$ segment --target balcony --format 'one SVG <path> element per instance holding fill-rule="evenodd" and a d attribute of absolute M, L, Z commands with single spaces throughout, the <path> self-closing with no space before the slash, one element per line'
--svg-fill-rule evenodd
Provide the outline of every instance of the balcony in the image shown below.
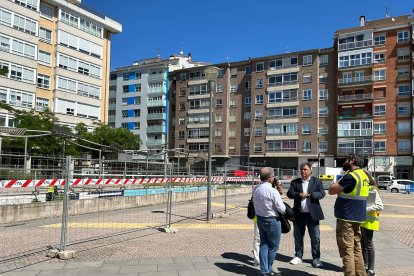
<path fill-rule="evenodd" d="M 147 93 L 149 94 L 147 95 L 160 94 L 166 94 L 166 87 L 164 86 L 157 86 L 155 87 L 149 87 Z"/>
<path fill-rule="evenodd" d="M 166 73 L 161 73 L 163 74 L 150 74 L 148 77 L 148 82 L 161 82 L 165 80 L 166 80 Z"/>
<path fill-rule="evenodd" d="M 165 131 L 165 126 L 159 125 L 155 126 L 148 126 L 146 130 L 147 133 L 164 133 Z"/>
<path fill-rule="evenodd" d="M 358 94 L 346 95 L 338 96 L 338 102 L 346 102 L 363 101 L 372 100 L 373 98 L 373 94 L 371 93 L 365 93 L 363 94 Z"/>
<path fill-rule="evenodd" d="M 147 120 L 166 120 L 166 114 L 164 113 L 149 113 L 147 116 Z"/>
<path fill-rule="evenodd" d="M 338 130 L 338 137 L 351 137 L 372 136 L 373 134 L 373 130 L 371 129 L 355 129 L 351 130 Z"/>
<path fill-rule="evenodd" d="M 165 107 L 166 105 L 166 100 L 150 100 L 147 102 L 147 106 L 150 107 Z"/>
<path fill-rule="evenodd" d="M 372 147 L 360 147 L 356 148 L 354 147 L 346 148 L 342 148 L 342 147 L 337 149 L 338 155 L 348 155 L 352 153 L 360 154 L 361 155 L 365 155 L 372 152 Z"/>
<path fill-rule="evenodd" d="M 339 113 L 338 115 L 338 119 L 342 120 L 343 119 L 363 119 L 372 118 L 372 114 L 371 113 L 361 112 L 354 112 L 352 113 Z"/>
<path fill-rule="evenodd" d="M 343 51 L 356 49 L 368 47 L 373 46 L 372 39 L 368 39 L 370 40 L 366 40 L 360 41 L 352 42 L 341 44 L 338 45 L 338 47 L 339 51 Z"/>
<path fill-rule="evenodd" d="M 287 81 L 279 82 L 269 83 L 268 86 L 271 87 L 278 86 L 282 86 L 296 84 L 299 82 L 296 80 L 292 81 Z"/>
<path fill-rule="evenodd" d="M 354 77 L 350 78 L 338 79 L 338 86 L 342 87 L 345 86 L 357 85 L 366 84 L 372 83 L 372 76 L 365 76 L 363 77 Z"/>
<path fill-rule="evenodd" d="M 162 146 L 166 144 L 166 140 L 164 139 L 148 139 L 146 142 L 146 146 L 149 148 L 155 147 L 159 147 Z"/>

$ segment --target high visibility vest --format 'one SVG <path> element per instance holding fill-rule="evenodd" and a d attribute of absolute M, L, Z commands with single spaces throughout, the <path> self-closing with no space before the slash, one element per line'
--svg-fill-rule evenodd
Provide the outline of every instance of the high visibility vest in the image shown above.
<path fill-rule="evenodd" d="M 378 231 L 379 229 L 379 211 L 374 211 L 372 212 L 367 212 L 366 215 L 366 221 L 359 226 L 370 230 Z M 370 190 L 375 189 L 375 187 L 371 186 L 370 185 Z M 376 196 L 376 194 L 373 190 L 372 193 L 373 191 Z"/>
<path fill-rule="evenodd" d="M 345 221 L 356 222 L 365 222 L 366 218 L 366 204 L 367 198 L 369 194 L 369 180 L 365 172 L 361 168 L 348 173 L 356 180 L 356 184 L 353 190 L 349 193 L 345 193 L 342 191 L 338 196 L 336 204 L 335 215 L 337 218 Z"/>
<path fill-rule="evenodd" d="M 49 186 L 47 189 L 47 193 L 53 193 L 54 191 L 54 186 Z"/>

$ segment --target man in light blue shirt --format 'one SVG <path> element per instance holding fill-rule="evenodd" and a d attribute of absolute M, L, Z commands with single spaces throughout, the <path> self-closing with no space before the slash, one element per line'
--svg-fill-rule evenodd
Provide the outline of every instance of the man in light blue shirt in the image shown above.
<path fill-rule="evenodd" d="M 261 168 L 260 175 L 261 183 L 255 190 L 253 194 L 253 199 L 260 237 L 260 247 L 259 254 L 261 274 L 266 276 L 273 275 L 272 265 L 279 247 L 281 232 L 281 227 L 279 215 L 285 213 L 286 208 L 282 200 L 278 191 L 272 187 L 271 183 L 272 183 L 275 176 L 273 168 L 267 167 Z"/>

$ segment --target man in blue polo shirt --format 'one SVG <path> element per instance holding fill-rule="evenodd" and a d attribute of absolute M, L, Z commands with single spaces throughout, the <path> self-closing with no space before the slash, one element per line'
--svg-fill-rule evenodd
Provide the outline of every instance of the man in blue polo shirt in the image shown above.
<path fill-rule="evenodd" d="M 366 220 L 366 205 L 369 192 L 369 180 L 367 175 L 361 168 L 363 165 L 363 160 L 358 154 L 350 154 L 347 158 L 343 166 L 345 175 L 331 186 L 329 190 L 329 195 L 338 195 L 335 203 L 334 214 L 337 219 L 336 230 L 336 238 L 340 256 L 343 262 L 344 276 L 366 276 L 361 246 L 361 235 L 360 224 Z"/>

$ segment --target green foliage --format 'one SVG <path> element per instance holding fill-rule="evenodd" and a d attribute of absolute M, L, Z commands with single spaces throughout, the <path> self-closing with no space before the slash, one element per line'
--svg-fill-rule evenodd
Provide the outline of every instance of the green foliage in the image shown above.
<path fill-rule="evenodd" d="M 0 67 L 0 76 L 7 76 L 8 72 L 8 67 Z"/>
<path fill-rule="evenodd" d="M 92 148 L 111 151 L 115 148 L 133 150 L 139 150 L 141 142 L 140 138 L 129 131 L 121 128 L 117 129 L 111 128 L 106 125 L 101 123 L 96 125 L 95 131 L 89 132 L 85 124 L 81 123 L 75 127 L 76 136 L 83 139 L 77 139 L 76 143 Z M 54 135 L 37 137 L 31 137 L 27 139 L 28 145 L 28 154 L 51 155 L 65 156 L 67 155 L 78 156 L 82 153 L 90 153 L 96 155 L 97 151 L 86 149 Z M 18 128 L 24 128 L 29 130 L 52 131 L 58 120 L 53 112 L 47 109 L 43 111 L 27 110 L 22 110 L 16 109 L 9 105 L 4 103 L 0 103 L 0 108 L 8 111 L 14 115 L 15 119 L 15 126 Z M 24 149 L 24 138 L 4 138 L 3 147 L 13 149 Z M 106 146 L 110 146 L 107 148 L 89 143 L 83 140 L 91 141 Z M 65 128 L 69 133 L 73 131 L 65 126 L 60 125 L 59 128 Z M 25 135 L 36 134 L 27 132 Z"/>

